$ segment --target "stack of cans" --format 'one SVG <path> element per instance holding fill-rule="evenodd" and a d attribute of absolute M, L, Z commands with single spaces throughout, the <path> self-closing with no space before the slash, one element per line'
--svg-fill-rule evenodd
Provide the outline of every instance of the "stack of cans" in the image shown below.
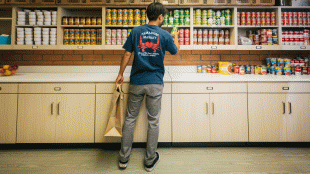
<path fill-rule="evenodd" d="M 64 45 L 102 45 L 102 29 L 64 29 Z"/>
<path fill-rule="evenodd" d="M 275 26 L 276 24 L 276 19 L 275 12 L 237 12 L 237 25 L 241 25 L 246 26 L 244 25 L 262 26 Z"/>
<path fill-rule="evenodd" d="M 193 44 L 196 45 L 230 45 L 230 34 L 229 30 L 210 29 L 194 29 L 193 38 Z"/>
<path fill-rule="evenodd" d="M 179 29 L 179 44 L 182 45 L 190 45 L 190 29 Z"/>
<path fill-rule="evenodd" d="M 247 33 L 248 38 L 252 39 L 253 45 L 278 45 L 278 30 L 276 29 L 262 29 L 260 30 L 255 31 L 251 30 L 248 30 Z"/>
<path fill-rule="evenodd" d="M 146 24 L 146 9 L 107 9 L 106 12 L 106 25 L 142 25 Z"/>
<path fill-rule="evenodd" d="M 197 65 L 197 73 L 217 73 L 218 71 L 218 66 L 216 65 Z"/>
<path fill-rule="evenodd" d="M 121 45 L 125 44 L 126 41 L 128 36 L 130 35 L 131 29 L 106 29 L 106 45 Z"/>
<path fill-rule="evenodd" d="M 309 45 L 309 30 L 307 29 L 305 29 L 301 31 L 282 31 L 282 41 L 283 45 Z"/>
<path fill-rule="evenodd" d="M 299 57 L 298 58 L 291 60 L 292 59 L 282 58 L 268 58 L 266 59 L 268 71 L 269 74 L 276 75 L 308 75 L 310 74 L 309 59 L 308 57 L 303 58 Z"/>
<path fill-rule="evenodd" d="M 294 12 L 288 11 L 290 12 L 281 12 L 281 21 L 283 26 L 306 26 L 310 25 L 310 12 Z"/>
<path fill-rule="evenodd" d="M 231 13 L 230 9 L 222 10 L 218 10 L 216 11 L 212 9 L 206 9 L 200 10 L 202 9 L 198 9 L 194 10 L 194 25 L 215 25 L 219 26 L 232 25 L 232 22 Z"/>
<path fill-rule="evenodd" d="M 163 25 L 190 25 L 190 14 L 189 9 L 179 9 L 181 10 L 176 9 L 174 10 L 170 10 L 165 16 L 165 18 L 163 22 Z"/>

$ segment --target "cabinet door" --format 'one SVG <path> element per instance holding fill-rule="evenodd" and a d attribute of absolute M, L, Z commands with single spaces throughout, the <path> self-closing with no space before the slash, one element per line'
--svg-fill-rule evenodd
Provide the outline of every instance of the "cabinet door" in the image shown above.
<path fill-rule="evenodd" d="M 94 143 L 94 135 L 95 99 L 95 94 L 57 94 L 56 114 L 57 118 L 56 131 L 56 143 Z"/>
<path fill-rule="evenodd" d="M 210 142 L 210 128 L 209 121 L 210 105 L 209 100 L 210 94 L 172 94 L 172 136 L 173 134 L 172 142 Z"/>
<path fill-rule="evenodd" d="M 286 117 L 287 121 L 287 141 L 294 142 L 310 142 L 310 94 L 288 94 L 287 97 L 287 108 L 288 108 Z"/>
<path fill-rule="evenodd" d="M 249 142 L 281 142 L 286 141 L 286 128 L 285 111 L 285 106 L 282 104 L 286 101 L 285 94 L 249 94 L 248 97 L 249 124 Z"/>
<path fill-rule="evenodd" d="M 0 94 L 1 99 L 0 102 L 0 144 L 5 143 L 16 143 L 16 129 L 17 109 L 17 94 Z"/>
<path fill-rule="evenodd" d="M 17 134 L 17 143 L 55 143 L 56 127 L 56 94 L 19 94 L 18 107 L 18 111 Z"/>
<path fill-rule="evenodd" d="M 248 131 L 247 108 L 247 94 L 210 94 L 210 102 L 211 108 L 210 115 L 211 137 L 211 141 L 216 142 L 248 142 Z"/>

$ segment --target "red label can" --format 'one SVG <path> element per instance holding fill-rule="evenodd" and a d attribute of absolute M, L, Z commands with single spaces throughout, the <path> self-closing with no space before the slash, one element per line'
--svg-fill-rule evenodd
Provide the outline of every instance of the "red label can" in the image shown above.
<path fill-rule="evenodd" d="M 239 74 L 239 66 L 237 65 L 235 66 L 234 67 L 234 72 L 235 74 Z"/>
<path fill-rule="evenodd" d="M 270 18 L 266 18 L 266 25 L 268 26 L 272 25 L 271 24 Z"/>
<path fill-rule="evenodd" d="M 310 67 L 308 67 L 308 73 L 306 74 L 310 75 Z"/>
<path fill-rule="evenodd" d="M 184 29 L 179 29 L 179 36 L 180 38 L 184 38 Z"/>
<path fill-rule="evenodd" d="M 179 38 L 179 45 L 184 45 L 184 38 Z"/>
<path fill-rule="evenodd" d="M 185 38 L 185 45 L 190 45 L 190 38 Z"/>
<path fill-rule="evenodd" d="M 241 14 L 240 18 L 246 17 L 246 13 L 245 12 L 241 12 Z"/>
<path fill-rule="evenodd" d="M 189 38 L 190 36 L 190 30 L 189 29 L 185 29 L 185 35 L 184 33 L 185 38 Z"/>
<path fill-rule="evenodd" d="M 256 25 L 256 19 L 257 18 L 253 17 L 252 16 L 251 25 Z"/>

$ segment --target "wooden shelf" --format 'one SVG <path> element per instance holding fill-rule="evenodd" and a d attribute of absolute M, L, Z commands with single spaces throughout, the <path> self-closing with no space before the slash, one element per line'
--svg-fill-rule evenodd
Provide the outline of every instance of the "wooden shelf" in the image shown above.
<path fill-rule="evenodd" d="M 310 49 L 310 45 L 282 45 L 281 48 L 282 46 L 282 50 L 309 50 Z"/>
<path fill-rule="evenodd" d="M 0 20 L 12 20 L 12 18 L 10 18 L 0 17 Z"/>
<path fill-rule="evenodd" d="M 13 45 L 0 45 L 0 50 L 5 50 L 14 48 L 13 47 Z"/>
<path fill-rule="evenodd" d="M 310 28 L 310 25 L 306 25 L 308 26 L 282 26 L 282 28 Z"/>
<path fill-rule="evenodd" d="M 279 45 L 237 45 L 236 48 L 236 50 L 280 50 L 283 48 Z"/>
<path fill-rule="evenodd" d="M 85 28 L 91 28 L 89 27 L 98 28 L 102 28 L 102 25 L 62 25 L 60 26 L 65 28 L 66 27 L 70 27 Z"/>
<path fill-rule="evenodd" d="M 142 25 L 105 25 L 105 28 L 132 28 L 137 27 Z"/>
<path fill-rule="evenodd" d="M 57 25 L 14 25 L 17 27 L 55 27 L 56 29 Z"/>
<path fill-rule="evenodd" d="M 181 28 L 190 28 L 190 25 L 162 25 L 162 28 L 173 28 L 175 26 Z"/>
<path fill-rule="evenodd" d="M 277 28 L 280 26 L 254 26 L 250 25 L 252 26 L 238 26 L 238 28 Z"/>
<path fill-rule="evenodd" d="M 192 27 L 197 28 L 234 28 L 234 25 L 222 25 L 224 26 L 220 25 L 222 26 L 212 25 L 195 25 Z"/>

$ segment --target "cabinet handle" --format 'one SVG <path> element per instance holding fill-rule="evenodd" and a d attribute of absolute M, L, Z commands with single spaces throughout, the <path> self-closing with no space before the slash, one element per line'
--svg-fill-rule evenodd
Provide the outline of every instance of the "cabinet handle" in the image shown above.
<path fill-rule="evenodd" d="M 292 103 L 288 102 L 289 106 L 289 114 L 291 114 L 292 113 L 291 108 L 291 104 Z"/>
<path fill-rule="evenodd" d="M 59 101 L 57 108 L 58 106 L 58 115 L 60 115 L 60 106 L 59 108 L 60 103 Z"/>
<path fill-rule="evenodd" d="M 207 90 L 213 90 L 213 87 L 207 87 Z"/>
<path fill-rule="evenodd" d="M 52 103 L 51 104 L 51 113 L 53 116 L 53 106 L 54 102 Z"/>
<path fill-rule="evenodd" d="M 214 103 L 212 103 L 212 114 L 214 114 Z"/>
<path fill-rule="evenodd" d="M 281 102 L 283 103 L 283 114 L 285 114 L 285 102 Z"/>
<path fill-rule="evenodd" d="M 208 103 L 206 103 L 206 114 L 208 114 Z"/>
<path fill-rule="evenodd" d="M 289 90 L 289 87 L 284 87 L 281 89 L 285 90 Z"/>
<path fill-rule="evenodd" d="M 61 89 L 61 87 L 56 87 L 55 86 L 54 91 L 60 91 Z"/>

